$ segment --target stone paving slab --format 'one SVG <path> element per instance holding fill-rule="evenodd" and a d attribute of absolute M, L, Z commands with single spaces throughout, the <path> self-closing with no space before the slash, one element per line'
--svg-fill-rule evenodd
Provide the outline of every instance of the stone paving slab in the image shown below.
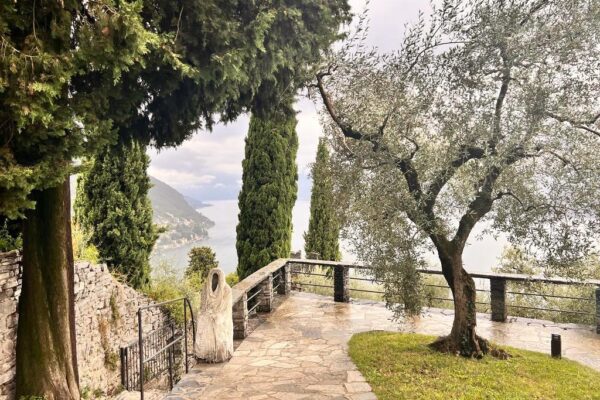
<path fill-rule="evenodd" d="M 453 316 L 451 310 L 428 309 L 419 317 L 399 323 L 392 321 L 392 314 L 382 303 L 358 300 L 354 300 L 349 304 L 333 302 L 331 298 L 305 293 L 293 292 L 252 334 L 241 343 L 228 363 L 216 365 L 199 364 L 183 379 L 165 399 L 172 400 L 228 399 L 261 400 L 266 399 L 293 400 L 308 399 L 312 400 L 329 399 L 369 400 L 377 398 L 347 354 L 347 342 L 354 333 L 375 330 L 401 331 L 437 335 L 447 334 L 451 328 Z M 600 370 L 600 338 L 591 327 L 571 324 L 555 324 L 551 322 L 521 318 L 512 318 L 506 323 L 491 322 L 489 315 L 478 314 L 478 334 L 500 344 L 549 353 L 551 332 L 562 334 L 563 356 Z"/>

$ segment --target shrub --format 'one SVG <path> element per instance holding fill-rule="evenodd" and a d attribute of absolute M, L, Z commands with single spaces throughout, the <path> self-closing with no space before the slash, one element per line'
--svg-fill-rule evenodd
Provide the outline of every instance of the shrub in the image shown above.
<path fill-rule="evenodd" d="M 4 224 L 0 226 L 0 252 L 6 252 L 14 250 L 20 250 L 22 247 L 22 241 L 21 234 L 15 235 L 9 228 L 7 220 L 4 220 Z"/>
<path fill-rule="evenodd" d="M 239 282 L 239 277 L 236 272 L 233 272 L 228 274 L 227 273 L 226 278 L 225 278 L 228 285 L 233 287 L 233 286 Z"/>
<path fill-rule="evenodd" d="M 188 254 L 189 259 L 187 268 L 185 272 L 185 277 L 189 278 L 195 275 L 199 276 L 203 280 L 207 277 L 210 270 L 218 267 L 218 263 L 215 252 L 209 246 L 204 246 L 192 248 Z"/>

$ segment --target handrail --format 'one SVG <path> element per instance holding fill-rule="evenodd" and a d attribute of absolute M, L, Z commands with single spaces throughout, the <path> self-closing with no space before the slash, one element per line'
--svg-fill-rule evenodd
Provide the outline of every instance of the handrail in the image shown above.
<path fill-rule="evenodd" d="M 489 303 L 475 303 L 489 305 L 491 309 L 491 321 L 506 322 L 509 308 L 516 309 L 528 309 L 549 312 L 560 312 L 590 316 L 595 316 L 596 322 L 596 332 L 600 335 L 600 280 L 589 279 L 585 280 L 580 280 L 558 277 L 551 278 L 543 276 L 505 273 L 482 273 L 476 272 L 469 275 L 474 278 L 489 280 L 489 289 L 475 289 L 479 291 L 490 293 Z M 384 294 L 380 291 L 351 288 L 349 284 L 350 280 L 368 280 L 363 278 L 351 277 L 349 269 L 372 270 L 374 269 L 364 265 L 342 262 L 306 259 L 286 259 L 286 265 L 295 265 L 307 267 L 332 267 L 334 271 L 332 285 L 320 285 L 312 283 L 301 283 L 295 282 L 295 285 L 333 288 L 334 301 L 348 302 L 350 298 L 350 292 L 366 292 Z M 596 312 L 576 310 L 563 310 L 552 307 L 551 308 L 529 307 L 507 303 L 509 295 L 526 295 L 595 302 Z M 507 290 L 507 283 L 511 281 L 521 283 L 538 283 L 560 285 L 579 285 L 594 288 L 595 295 L 588 298 L 569 296 L 562 296 L 542 293 L 516 292 Z M 442 271 L 438 269 L 416 269 L 419 273 L 442 275 Z M 303 269 L 299 271 L 291 271 L 295 275 L 318 275 Z M 452 301 L 452 299 L 432 298 L 432 300 Z M 367 279 L 374 282 L 383 283 L 381 280 Z M 438 287 L 440 285 L 424 285 Z"/>
<path fill-rule="evenodd" d="M 525 282 L 532 282 L 549 283 L 569 285 L 591 285 L 600 286 L 600 280 L 591 279 L 585 280 L 578 280 L 561 277 L 547 277 L 540 275 L 532 275 L 509 273 L 498 273 L 492 272 L 488 273 L 474 272 L 469 272 L 469 275 L 474 278 L 490 279 L 495 278 Z M 285 259 L 288 264 L 305 264 L 324 266 L 341 267 L 346 268 L 372 270 L 373 268 L 368 266 L 344 262 L 304 259 Z M 444 273 L 440 269 L 417 269 L 417 272 L 440 275 Z"/>
<path fill-rule="evenodd" d="M 290 286 L 282 289 L 281 293 L 286 294 L 291 290 L 291 274 L 295 274 L 290 267 L 295 265 L 300 266 L 320 266 L 333 268 L 333 285 L 321 285 L 313 283 L 302 283 L 301 285 L 332 288 L 334 293 L 334 300 L 338 302 L 349 302 L 351 291 L 381 293 L 377 291 L 350 288 L 349 281 L 361 278 L 351 277 L 349 269 L 372 271 L 372 267 L 355 263 L 309 259 L 283 258 L 274 261 L 239 282 L 232 288 L 234 329 L 234 337 L 243 339 L 248 333 L 247 326 L 249 313 L 257 309 L 261 311 L 258 303 L 266 305 L 262 311 L 270 311 L 272 298 L 274 290 L 272 282 L 275 275 L 279 273 L 285 273 L 284 283 Z M 600 333 L 600 280 L 579 280 L 560 277 L 548 277 L 537 275 L 531 275 L 507 273 L 491 273 L 471 272 L 470 277 L 481 279 L 488 279 L 490 283 L 489 289 L 475 289 L 490 293 L 491 321 L 505 322 L 507 318 L 507 308 L 517 307 L 507 303 L 507 294 L 512 294 L 507 288 L 506 283 L 510 281 L 526 283 L 539 283 L 565 285 L 586 285 L 595 286 L 597 332 Z M 443 275 L 442 271 L 438 269 L 416 269 L 420 273 L 426 274 Z M 250 294 L 258 285 L 265 289 L 265 299 L 257 293 Z M 258 302 L 249 308 L 248 301 L 258 297 Z M 323 275 L 308 272 L 308 275 Z M 592 313 L 576 312 L 587 315 Z M 451 299 L 438 299 L 440 300 L 451 301 Z M 278 292 L 281 284 L 277 284 Z M 373 279 L 372 282 L 382 282 Z M 556 311 L 548 309 L 543 311 Z"/>
<path fill-rule="evenodd" d="M 172 387 L 173 382 L 171 369 L 173 356 L 171 348 L 183 338 L 185 350 L 185 356 L 184 360 L 186 373 L 189 373 L 188 353 L 187 308 L 189 308 L 192 326 L 193 338 L 195 343 L 195 323 L 192 306 L 187 296 L 175 299 L 166 301 L 160 303 L 150 304 L 138 308 L 138 334 L 139 362 L 139 377 L 140 399 L 144 400 L 144 363 L 148 362 L 167 349 L 169 350 L 169 364 L 170 382 Z M 156 352 L 146 360 L 144 357 L 144 346 L 143 323 L 143 311 L 148 309 L 162 307 L 166 305 L 175 303 L 181 301 L 183 302 L 184 322 L 184 328 L 182 334 L 174 339 L 160 350 Z"/>

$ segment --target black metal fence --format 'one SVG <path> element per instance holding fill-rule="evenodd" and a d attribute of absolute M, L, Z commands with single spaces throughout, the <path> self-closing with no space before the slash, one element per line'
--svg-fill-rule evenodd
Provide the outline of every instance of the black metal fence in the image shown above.
<path fill-rule="evenodd" d="M 493 321 L 505 321 L 510 310 L 511 316 L 548 319 L 561 322 L 573 322 L 598 325 L 596 331 L 600 334 L 600 281 L 593 280 L 579 281 L 562 278 L 551 278 L 502 273 L 472 273 L 477 285 L 477 308 L 479 312 L 491 312 Z M 371 267 L 366 266 L 325 261 L 292 259 L 287 262 L 292 265 L 292 288 L 313 291 L 318 293 L 335 291 L 333 281 L 325 271 L 328 267 L 348 275 L 343 290 L 355 293 L 359 298 L 361 292 L 366 295 L 383 296 L 383 281 L 374 278 Z M 447 308 L 453 306 L 450 289 L 443 279 L 439 279 L 424 280 L 423 286 L 427 289 L 426 298 L 428 306 Z M 441 275 L 440 270 L 417 270 L 422 274 L 427 275 L 431 278 Z M 573 295 L 567 288 L 579 288 L 582 293 Z M 494 290 L 494 285 L 500 286 L 502 290 Z M 313 279 L 302 279 L 302 277 L 316 277 Z M 354 274 L 348 273 L 351 269 L 355 270 Z"/>
<path fill-rule="evenodd" d="M 139 390 L 142 400 L 144 399 L 144 384 L 154 380 L 167 373 L 169 385 L 171 389 L 176 382 L 179 370 L 183 366 L 187 374 L 189 370 L 189 326 L 191 325 L 192 342 L 195 338 L 195 322 L 191 304 L 187 298 L 180 298 L 138 308 L 138 339 L 120 348 L 121 368 L 121 384 L 127 390 Z M 179 302 L 183 308 L 183 321 L 177 321 L 173 318 L 169 318 L 159 327 L 148 332 L 143 331 L 143 317 L 145 311 L 154 308 L 176 307 Z M 188 310 L 190 322 L 188 324 Z"/>

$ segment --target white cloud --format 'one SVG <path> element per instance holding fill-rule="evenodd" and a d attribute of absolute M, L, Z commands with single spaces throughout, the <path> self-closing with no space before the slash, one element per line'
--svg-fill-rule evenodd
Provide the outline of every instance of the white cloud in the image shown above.
<path fill-rule="evenodd" d="M 159 152 L 150 149 L 151 164 L 150 173 L 187 194 L 205 200 L 236 199 L 241 185 L 242 167 L 245 141 L 249 120 L 248 115 L 243 115 L 236 121 L 227 125 L 217 124 L 212 132 L 200 131 L 176 149 L 166 149 Z M 370 22 L 368 43 L 385 51 L 397 49 L 401 41 L 405 23 L 416 20 L 419 8 L 427 12 L 430 8 L 428 0 L 371 0 L 369 7 Z M 294 107 L 299 111 L 297 129 L 299 140 L 299 146 L 297 159 L 299 176 L 299 200 L 310 195 L 309 165 L 314 161 L 319 137 L 323 135 L 316 105 L 302 96 Z M 355 14 L 361 13 L 365 6 L 366 0 L 349 0 Z M 213 183 L 210 188 L 206 185 Z"/>
<path fill-rule="evenodd" d="M 196 187 L 207 185 L 212 183 L 217 177 L 213 175 L 198 175 L 188 172 L 175 169 L 167 169 L 150 166 L 149 170 L 149 174 L 173 187 L 178 188 L 193 186 Z"/>

